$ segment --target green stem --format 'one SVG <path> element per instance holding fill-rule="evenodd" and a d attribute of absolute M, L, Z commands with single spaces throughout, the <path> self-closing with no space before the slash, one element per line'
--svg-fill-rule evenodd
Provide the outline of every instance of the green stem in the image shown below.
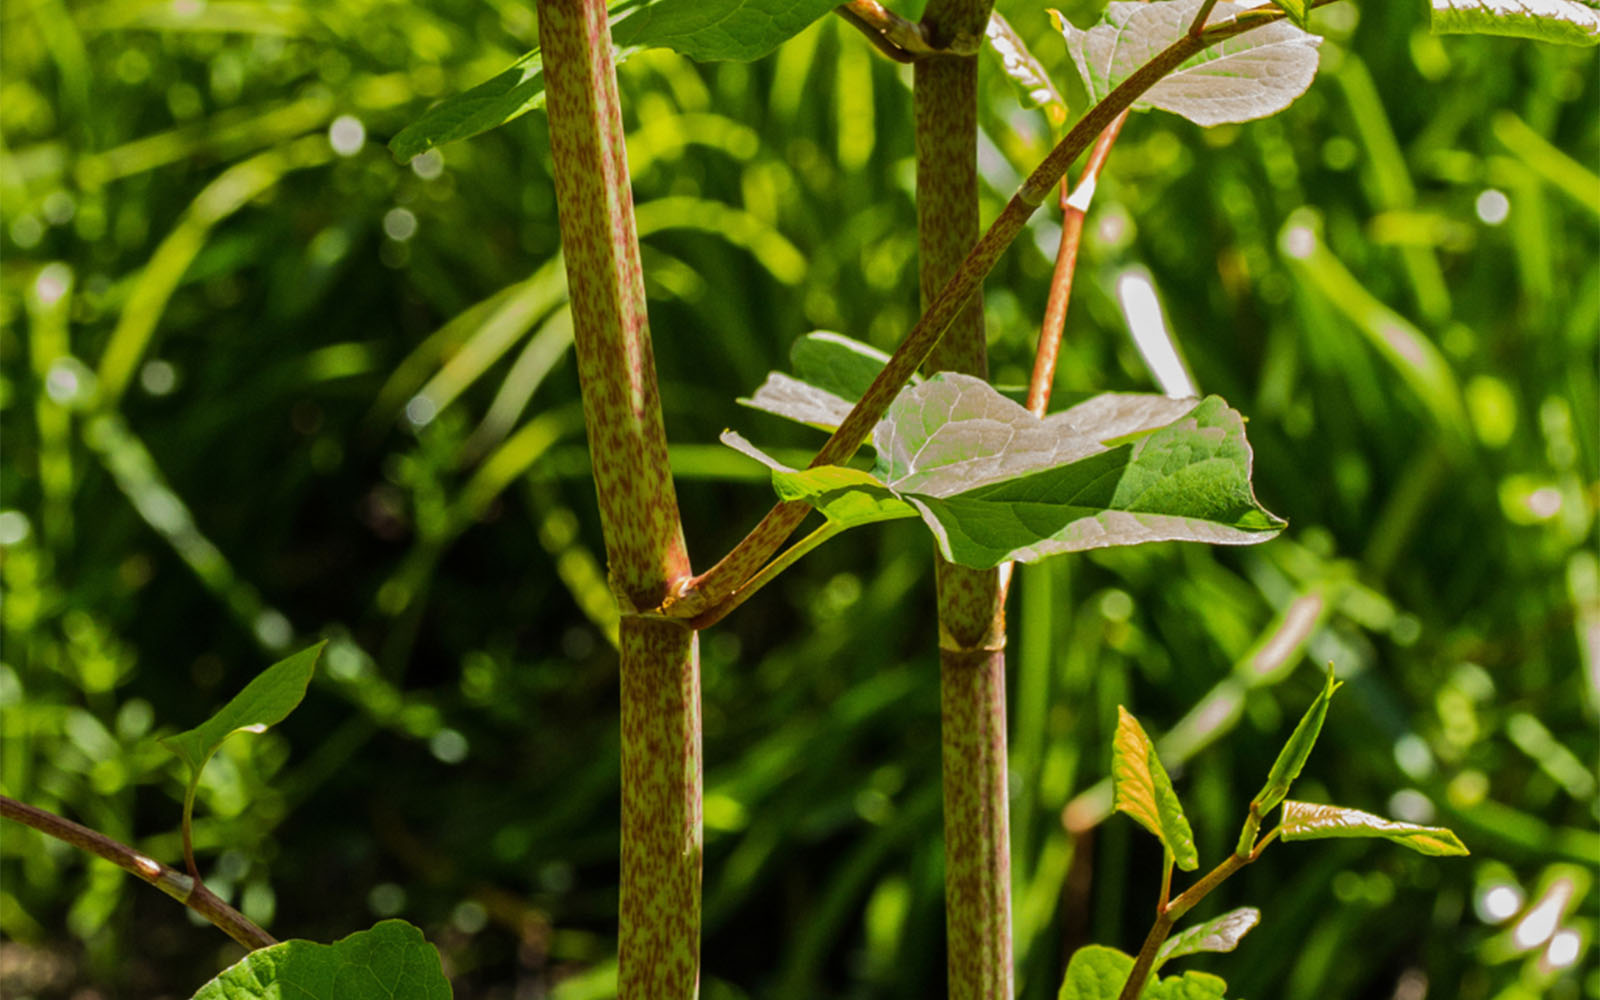
<path fill-rule="evenodd" d="M 576 356 L 612 591 L 621 605 L 620 666 L 622 795 L 618 990 L 622 998 L 692 1000 L 699 992 L 702 764 L 697 634 L 688 624 L 653 613 L 691 572 L 670 471 L 645 304 L 645 295 L 605 0 L 538 0 L 538 15 L 559 220 L 569 285 Z"/>
<path fill-rule="evenodd" d="M 1157 918 L 1141 947 L 1128 979 L 1119 995 L 1119 1000 L 1136 1000 L 1142 992 L 1154 969 L 1158 953 L 1177 921 L 1229 877 L 1259 857 L 1263 850 L 1280 835 L 1281 825 L 1268 834 L 1247 854 L 1234 853 L 1170 903 L 1165 902 L 1171 871 L 1169 862 L 1163 884 L 1163 903 L 1158 909 Z"/>
<path fill-rule="evenodd" d="M 812 466 L 843 463 L 856 452 L 910 376 L 923 364 L 931 350 L 1035 211 L 1061 179 L 1070 165 L 1111 122 L 1153 85 L 1203 49 L 1286 16 L 1271 5 L 1246 11 L 1195 36 L 1184 35 L 1149 60 L 1082 117 L 1025 181 L 932 301 L 873 383 L 812 462 Z M 724 599 L 760 569 L 811 509 L 804 502 L 792 501 L 776 505 L 738 545 L 706 572 L 686 581 L 676 590 L 663 610 L 675 617 L 695 618 Z M 1337 0 L 1314 0 L 1313 6 L 1323 6 Z"/>
<path fill-rule="evenodd" d="M 201 881 L 193 849 L 192 838 L 192 815 L 198 787 L 198 774 L 191 777 L 186 789 L 182 810 L 180 831 L 183 855 L 188 873 L 197 883 Z"/>
<path fill-rule="evenodd" d="M 131 847 L 84 826 L 5 796 L 0 796 L 0 817 L 18 822 L 110 862 L 155 887 L 199 914 L 244 947 L 253 950 L 278 943 L 271 935 L 204 887 L 198 880 L 165 865 Z"/>

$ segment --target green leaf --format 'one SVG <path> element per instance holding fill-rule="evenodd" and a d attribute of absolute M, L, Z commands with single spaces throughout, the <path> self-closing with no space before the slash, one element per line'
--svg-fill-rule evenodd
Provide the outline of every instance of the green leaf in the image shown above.
<path fill-rule="evenodd" d="M 467 138 L 503 125 L 544 104 L 545 94 L 541 51 L 535 48 L 521 57 L 504 71 L 461 93 L 450 96 L 434 105 L 395 135 L 388 144 L 392 155 L 401 162 L 406 162 L 423 152 L 449 142 Z M 626 56 L 619 52 L 617 56 L 619 62 Z"/>
<path fill-rule="evenodd" d="M 1319 38 L 1286 21 L 1277 21 L 1223 41 L 1192 57 L 1149 89 L 1131 106 L 1135 109 L 1157 108 L 1175 113 L 1203 126 L 1246 121 L 1278 113 L 1306 91 L 1317 71 Z M 1085 32 L 1052 11 L 1092 103 L 1100 100 L 1141 66 L 1186 33 L 1203 0 L 1168 0 L 1164 2 L 1110 2 L 1101 22 Z M 1209 20 L 1216 22 L 1249 9 L 1247 5 L 1223 0 L 1216 4 Z"/>
<path fill-rule="evenodd" d="M 1105 394 L 1041 420 L 978 378 L 943 372 L 901 393 L 872 433 L 879 458 L 870 478 L 859 474 L 827 483 L 829 501 L 840 504 L 851 487 L 866 491 L 875 505 L 889 494 L 911 505 L 923 518 L 947 559 L 983 569 L 1012 560 L 1030 562 L 1063 552 L 1155 541 L 1194 541 L 1246 545 L 1273 537 L 1284 523 L 1257 504 L 1249 483 L 1251 456 L 1241 417 L 1215 396 L 1199 402 L 1152 395 Z M 751 402 L 771 411 L 818 424 L 840 418 L 848 403 L 823 389 L 775 372 Z M 807 484 L 799 497 L 811 502 L 824 491 Z"/>
<path fill-rule="evenodd" d="M 269 667 L 250 682 L 231 700 L 206 721 L 191 730 L 161 739 L 161 743 L 185 761 L 195 782 L 205 764 L 227 738 L 237 732 L 260 733 L 285 718 L 302 700 L 321 652 L 326 644 L 324 640 Z"/>
<path fill-rule="evenodd" d="M 838 0 L 655 0 L 636 9 L 614 28 L 613 36 L 618 46 L 667 47 L 699 61 L 749 61 L 763 57 L 831 10 Z"/>
<path fill-rule="evenodd" d="M 1192 831 L 1168 776 L 1157 755 L 1153 744 L 1136 719 L 1122 707 L 1118 706 L 1119 719 L 1114 738 L 1112 772 L 1114 787 L 1114 808 L 1127 814 L 1157 837 L 1182 870 L 1195 870 L 1199 862 Z"/>
<path fill-rule="evenodd" d="M 1163 943 L 1157 954 L 1155 967 L 1159 968 L 1164 963 L 1172 959 L 1203 952 L 1232 952 L 1243 937 L 1260 922 L 1260 911 L 1252 907 L 1242 907 L 1179 932 Z"/>
<path fill-rule="evenodd" d="M 1065 552 L 1159 541 L 1194 541 L 1218 544 L 1251 544 L 1272 538 L 1285 523 L 1257 504 L 1250 483 L 1251 454 L 1240 415 L 1215 396 L 1197 403 L 1152 396 L 1105 395 L 1040 421 L 978 379 L 945 373 L 901 395 L 873 434 L 880 454 L 878 476 L 920 510 L 947 559 L 982 569 L 1014 560 L 1030 562 Z"/>
<path fill-rule="evenodd" d="M 826 0 L 655 0 L 623 9 L 611 17 L 615 62 L 620 63 L 644 48 L 668 47 L 696 60 L 750 60 L 763 56 L 822 16 L 834 5 Z M 503 125 L 544 104 L 545 94 L 541 51 L 535 49 L 518 58 L 508 69 L 468 90 L 440 101 L 392 138 L 388 148 L 402 162 L 446 142 L 467 138 Z M 614 0 L 609 7 L 621 6 Z"/>
<path fill-rule="evenodd" d="M 1435 33 L 1487 34 L 1512 36 L 1562 44 L 1593 45 L 1600 43 L 1600 4 L 1590 0 L 1432 0 L 1432 29 Z"/>
<path fill-rule="evenodd" d="M 1470 852 L 1455 834 L 1446 828 L 1423 826 L 1394 821 L 1355 809 L 1287 800 L 1282 803 L 1282 840 L 1295 841 L 1335 838 L 1384 838 L 1429 856 L 1464 856 Z"/>
<path fill-rule="evenodd" d="M 852 403 L 861 398 L 889 360 L 888 354 L 863 342 L 829 331 L 814 331 L 799 338 L 791 348 L 790 357 L 796 375 L 803 381 Z M 909 384 L 914 385 L 922 381 L 921 376 L 914 376 Z"/>
<path fill-rule="evenodd" d="M 1267 814 L 1284 800 L 1294 780 L 1298 777 L 1312 750 L 1325 720 L 1332 695 L 1342 684 L 1335 679 L 1331 665 L 1324 686 L 1300 721 L 1272 766 L 1265 784 L 1252 801 L 1252 819 L 1257 820 Z M 1247 829 L 1251 843 L 1246 845 L 1242 836 L 1239 848 L 1241 853 L 1248 852 L 1254 845 L 1253 823 Z"/>
<path fill-rule="evenodd" d="M 1291 21 L 1300 28 L 1307 28 L 1310 10 L 1307 0 L 1277 0 L 1277 4 L 1288 16 Z"/>
<path fill-rule="evenodd" d="M 1068 113 L 1067 104 L 1055 87 L 1048 73 L 1020 36 L 999 12 L 993 12 L 986 28 L 986 37 L 1001 62 L 1003 72 L 1015 84 L 1021 95 L 1024 105 L 1041 108 L 1053 127 L 1059 127 L 1065 124 Z"/>
<path fill-rule="evenodd" d="M 1163 979 L 1146 987 L 1140 1000 L 1225 1000 L 1226 982 L 1217 976 L 1199 972 L 1186 972 L 1182 976 Z"/>
<path fill-rule="evenodd" d="M 442 970 L 439 954 L 417 928 L 401 920 L 385 920 L 367 931 L 356 932 L 330 945 L 295 939 L 254 951 L 199 989 L 192 1000 L 415 1000 L 448 1000 L 453 994 Z"/>
<path fill-rule="evenodd" d="M 1103 946 L 1091 945 L 1079 949 L 1072 955 L 1063 983 L 1058 995 L 1058 1000 L 1116 1000 L 1132 969 L 1134 962 L 1133 958 L 1115 949 Z"/>

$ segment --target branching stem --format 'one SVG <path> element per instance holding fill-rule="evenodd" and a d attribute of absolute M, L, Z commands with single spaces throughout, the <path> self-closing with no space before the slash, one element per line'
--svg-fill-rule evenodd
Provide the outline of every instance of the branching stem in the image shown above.
<path fill-rule="evenodd" d="M 1149 60 L 1081 117 L 1021 186 L 919 319 L 875 380 L 810 465 L 840 464 L 854 454 L 908 379 L 921 366 L 937 342 L 1032 215 L 1090 143 L 1148 89 L 1194 55 L 1212 45 L 1287 16 L 1278 7 L 1270 4 L 1243 12 L 1196 35 L 1185 34 Z M 706 572 L 682 582 L 666 600 L 661 611 L 673 617 L 695 619 L 723 601 L 759 570 L 810 510 L 804 502 L 792 501 L 776 505 L 736 547 Z M 1313 0 L 1313 6 L 1323 6 L 1338 0 Z"/>
<path fill-rule="evenodd" d="M 277 944 L 276 939 L 209 890 L 195 878 L 163 864 L 131 847 L 72 821 L 5 796 L 0 796 L 0 816 L 20 823 L 110 862 L 153 886 L 198 913 L 244 947 L 251 950 Z"/>
<path fill-rule="evenodd" d="M 747 583 L 732 594 L 723 602 L 701 617 L 689 621 L 693 628 L 702 630 L 713 625 L 739 606 L 801 558 L 816 548 L 844 531 L 845 527 L 834 521 L 828 521 L 775 558 Z"/>

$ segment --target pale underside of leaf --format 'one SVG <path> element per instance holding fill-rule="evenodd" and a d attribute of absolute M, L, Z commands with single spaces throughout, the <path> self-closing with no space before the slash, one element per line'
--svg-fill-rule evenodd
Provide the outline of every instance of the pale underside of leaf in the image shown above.
<path fill-rule="evenodd" d="M 1132 107 L 1136 109 L 1156 108 L 1175 113 L 1203 126 L 1246 121 L 1278 113 L 1306 91 L 1317 71 L 1319 38 L 1285 20 L 1274 22 L 1225 40 L 1198 54 L 1151 87 Z M 1200 8 L 1201 0 L 1164 0 L 1160 2 L 1112 2 L 1100 24 L 1083 31 L 1056 16 L 1091 101 L 1099 101 L 1141 66 L 1184 34 Z M 1245 5 L 1223 0 L 1213 10 L 1209 23 L 1216 23 L 1249 8 Z"/>
<path fill-rule="evenodd" d="M 1468 33 L 1505 35 L 1566 44 L 1593 45 L 1600 43 L 1600 4 L 1587 0 L 1432 0 L 1432 30 L 1436 33 Z"/>
<path fill-rule="evenodd" d="M 424 1000 L 450 1000 L 451 988 L 442 970 L 439 954 L 417 928 L 400 920 L 386 920 L 365 931 L 354 933 L 330 945 L 295 939 L 254 951 L 200 988 L 192 1000 Z"/>
<path fill-rule="evenodd" d="M 1166 425 L 1193 411 L 1198 401 L 1145 394 L 1106 394 L 1041 419 L 972 375 L 945 373 L 901 395 L 874 432 L 874 443 L 880 457 L 875 472 L 896 491 L 945 498 L 1030 471 L 1063 465 L 1107 450 L 1107 443 Z"/>
<path fill-rule="evenodd" d="M 749 397 L 737 400 L 740 404 L 831 432 L 839 426 L 848 414 L 853 404 L 833 393 L 784 373 L 775 371 L 770 373 L 764 383 Z"/>
<path fill-rule="evenodd" d="M 1120 394 L 1101 396 L 1041 421 L 978 378 L 944 372 L 900 394 L 873 432 L 879 458 L 870 478 L 857 471 L 849 484 L 831 483 L 825 497 L 814 482 L 791 481 L 799 496 L 838 520 L 830 505 L 842 503 L 851 487 L 868 491 L 873 520 L 892 515 L 883 500 L 891 495 L 921 514 L 947 559 L 985 569 L 1012 560 L 1032 561 L 1068 551 L 1155 541 L 1189 541 L 1246 545 L 1271 538 L 1284 524 L 1257 504 L 1249 483 L 1251 456 L 1240 416 L 1215 397 L 1200 401 Z M 758 394 L 764 408 L 821 425 L 845 405 L 837 396 L 789 377 L 774 375 Z M 892 516 L 904 516 L 907 507 L 895 504 Z"/>
<path fill-rule="evenodd" d="M 1282 840 L 1293 841 L 1334 838 L 1384 838 L 1429 856 L 1455 856 L 1469 854 L 1467 848 L 1452 831 L 1441 827 L 1430 827 L 1395 821 L 1351 808 L 1287 800 L 1283 802 L 1282 825 Z"/>
<path fill-rule="evenodd" d="M 1114 739 L 1112 771 L 1114 792 L 1114 808 L 1127 814 L 1159 839 L 1182 870 L 1195 870 L 1199 862 L 1192 831 L 1168 776 L 1157 755 L 1153 744 L 1135 718 L 1119 705 L 1119 720 Z"/>
<path fill-rule="evenodd" d="M 1231 952 L 1237 947 L 1241 939 L 1259 923 L 1261 915 L 1258 909 L 1251 907 L 1241 907 L 1175 934 L 1162 945 L 1156 959 L 1157 967 L 1168 960 L 1202 952 Z"/>

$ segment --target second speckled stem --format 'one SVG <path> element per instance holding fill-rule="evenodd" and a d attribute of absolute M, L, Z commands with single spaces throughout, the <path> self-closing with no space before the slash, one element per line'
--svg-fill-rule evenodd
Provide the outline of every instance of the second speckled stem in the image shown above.
<path fill-rule="evenodd" d="M 948 994 L 954 1000 L 1010 1000 L 1013 990 L 1004 646 L 1004 599 L 999 570 L 977 570 L 950 563 L 935 552 L 940 640 Z M 914 88 L 920 288 L 925 309 L 957 272 L 980 236 L 977 158 L 977 58 L 971 56 L 939 56 L 915 63 Z M 955 371 L 986 379 L 989 370 L 981 287 L 968 299 L 922 365 L 926 372 Z M 939 48 L 982 36 L 993 0 L 932 0 L 923 14 L 922 31 Z"/>

